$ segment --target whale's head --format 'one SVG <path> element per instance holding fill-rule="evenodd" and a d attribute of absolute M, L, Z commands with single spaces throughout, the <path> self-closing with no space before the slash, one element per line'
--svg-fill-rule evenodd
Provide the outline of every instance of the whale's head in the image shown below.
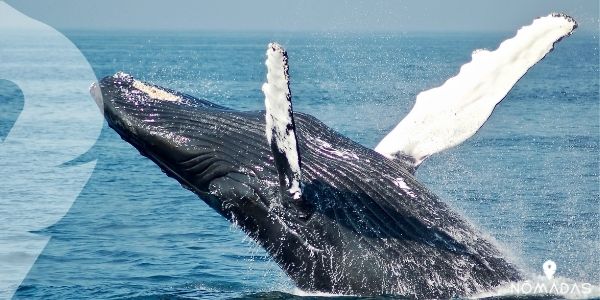
<path fill-rule="evenodd" d="M 91 92 L 98 105 L 102 107 L 108 124 L 125 140 L 161 167 L 164 172 L 201 197 L 209 206 L 240 227 L 263 245 L 272 245 L 271 236 L 292 236 L 290 227 L 308 217 L 312 213 L 311 208 L 294 204 L 292 199 L 281 199 L 279 192 L 278 175 L 265 134 L 264 112 L 239 112 L 171 90 L 140 81 L 125 73 L 118 73 L 103 79 L 97 84 L 92 85 Z"/>

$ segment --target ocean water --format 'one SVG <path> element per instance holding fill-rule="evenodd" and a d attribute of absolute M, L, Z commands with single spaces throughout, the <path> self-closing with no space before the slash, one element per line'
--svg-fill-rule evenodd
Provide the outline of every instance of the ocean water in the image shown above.
<path fill-rule="evenodd" d="M 563 41 L 519 82 L 476 136 L 458 147 L 430 158 L 418 170 L 417 177 L 438 195 L 497 241 L 509 256 L 532 275 L 541 275 L 542 262 L 551 259 L 559 265 L 556 276 L 600 286 L 600 117 L 598 36 L 576 33 Z M 15 294 L 15 299 L 204 299 L 227 298 L 280 299 L 294 298 L 301 294 L 262 250 L 190 192 L 182 188 L 105 125 L 96 144 L 72 164 L 97 161 L 92 176 L 67 214 L 57 223 L 36 233 L 52 237 Z M 312 114 L 333 128 L 368 147 L 372 147 L 405 116 L 419 91 L 440 85 L 470 59 L 471 51 L 480 48 L 494 49 L 513 33 L 392 34 L 378 33 L 363 34 L 156 32 L 77 32 L 65 33 L 83 53 L 99 78 L 122 70 L 139 78 L 237 109 L 263 109 L 263 97 L 260 87 L 265 78 L 264 55 L 266 44 L 274 39 L 286 46 L 289 54 L 295 110 Z M 15 85 L 0 80 L 0 139 L 6 135 L 14 118 L 23 106 L 22 94 Z"/>

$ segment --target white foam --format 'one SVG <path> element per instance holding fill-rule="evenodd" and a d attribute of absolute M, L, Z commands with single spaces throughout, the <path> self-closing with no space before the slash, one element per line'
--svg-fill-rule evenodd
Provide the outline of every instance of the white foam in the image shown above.
<path fill-rule="evenodd" d="M 129 74 L 122 71 L 119 71 L 112 76 L 112 77 L 118 79 L 124 80 L 127 81 L 133 80 L 133 76 L 132 76 Z"/>
<path fill-rule="evenodd" d="M 410 196 L 416 198 L 417 196 L 412 190 L 406 183 L 403 178 L 395 178 L 393 181 L 395 185 L 399 187 Z"/>
<path fill-rule="evenodd" d="M 265 96 L 266 116 L 266 134 L 269 144 L 275 139 L 275 143 L 281 152 L 285 154 L 291 169 L 294 176 L 289 184 L 290 187 L 288 191 L 294 199 L 299 199 L 301 195 L 300 179 L 301 175 L 295 132 L 292 130 L 288 132 L 287 127 L 293 123 L 291 97 L 291 93 L 289 87 L 289 80 L 287 59 L 287 55 L 284 49 L 278 44 L 274 43 L 269 43 L 267 51 L 267 59 L 265 62 L 268 71 L 267 76 L 267 82 L 263 84 L 262 89 Z"/>
<path fill-rule="evenodd" d="M 290 293 L 297 296 L 306 297 L 342 297 L 346 296 L 347 297 L 351 295 L 336 294 L 321 292 L 310 292 L 304 291 L 298 288 L 296 288 Z"/>
<path fill-rule="evenodd" d="M 338 150 L 336 149 L 329 143 L 320 139 L 317 139 L 316 142 L 317 143 L 321 146 L 322 150 L 333 155 L 347 159 L 351 159 L 358 160 L 359 158 L 356 154 L 349 151 L 343 150 Z"/>
<path fill-rule="evenodd" d="M 376 147 L 376 151 L 390 158 L 400 154 L 408 155 L 414 158 L 417 166 L 430 155 L 460 144 L 477 132 L 491 114 L 494 108 L 507 94 L 518 80 L 535 64 L 553 49 L 553 45 L 563 37 L 568 36 L 577 26 L 573 19 L 565 15 L 553 14 L 534 20 L 531 25 L 521 28 L 514 37 L 503 42 L 495 51 L 479 50 L 473 52 L 472 61 L 462 66 L 458 75 L 449 79 L 441 86 L 420 93 L 412 110 Z"/>

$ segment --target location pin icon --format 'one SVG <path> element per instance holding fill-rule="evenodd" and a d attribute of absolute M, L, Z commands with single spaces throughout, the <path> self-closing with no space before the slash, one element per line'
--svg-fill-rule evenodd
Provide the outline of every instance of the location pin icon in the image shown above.
<path fill-rule="evenodd" d="M 543 265 L 543 271 L 545 275 L 549 280 L 553 279 L 553 277 L 556 271 L 557 267 L 555 262 L 551 260 L 547 260 Z"/>

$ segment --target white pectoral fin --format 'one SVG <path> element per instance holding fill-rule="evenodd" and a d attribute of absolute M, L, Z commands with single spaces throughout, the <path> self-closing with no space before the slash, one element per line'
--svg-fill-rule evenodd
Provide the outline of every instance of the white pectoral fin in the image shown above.
<path fill-rule="evenodd" d="M 552 51 L 554 44 L 572 33 L 578 24 L 571 17 L 561 14 L 552 14 L 535 20 L 532 24 L 521 28 L 514 37 L 506 40 L 494 51 L 477 50 L 472 53 L 472 61 L 462 66 L 456 76 L 449 79 L 441 86 L 420 93 L 412 110 L 376 147 L 376 151 L 392 159 L 397 158 L 411 162 L 414 169 L 429 156 L 462 143 L 475 134 L 487 120 L 498 103 L 502 100 L 521 77 L 534 65 Z"/>
<path fill-rule="evenodd" d="M 268 47 L 267 52 L 267 59 L 265 63 L 268 71 L 267 76 L 267 82 L 262 86 L 262 90 L 265 96 L 266 116 L 266 136 L 271 148 L 278 172 L 282 194 L 286 193 L 294 199 L 300 199 L 302 195 L 302 191 L 300 185 L 301 174 L 300 165 L 300 158 L 298 150 L 292 106 L 291 93 L 289 86 L 288 60 L 286 51 L 279 45 L 275 43 L 271 43 Z"/>

